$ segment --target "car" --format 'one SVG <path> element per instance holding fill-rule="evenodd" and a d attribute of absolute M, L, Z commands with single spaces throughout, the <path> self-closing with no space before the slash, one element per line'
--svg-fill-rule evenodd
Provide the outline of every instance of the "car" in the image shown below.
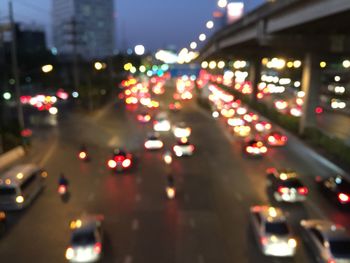
<path fill-rule="evenodd" d="M 245 121 L 242 118 L 238 117 L 235 117 L 227 119 L 227 124 L 230 126 L 235 127 L 239 126 L 243 126 L 245 125 Z"/>
<path fill-rule="evenodd" d="M 110 169 L 114 171 L 122 171 L 128 169 L 132 167 L 133 159 L 133 157 L 131 153 L 129 153 L 122 149 L 118 148 L 113 151 L 113 153 L 111 159 L 108 160 L 107 164 Z"/>
<path fill-rule="evenodd" d="M 286 202 L 301 202 L 306 200 L 309 191 L 307 187 L 303 184 L 297 176 L 296 172 L 292 170 L 284 169 L 269 168 L 267 171 L 267 179 L 268 185 L 273 192 L 273 195 L 276 201 L 281 202 L 281 201 Z"/>
<path fill-rule="evenodd" d="M 145 148 L 149 150 L 157 150 L 163 148 L 163 143 L 160 139 L 158 134 L 154 133 L 151 133 L 146 140 L 144 144 Z"/>
<path fill-rule="evenodd" d="M 176 138 L 178 138 L 189 137 L 191 134 L 191 128 L 187 126 L 184 122 L 182 122 L 173 126 L 173 133 Z"/>
<path fill-rule="evenodd" d="M 326 194 L 328 198 L 326 199 L 330 199 L 340 207 L 345 208 L 350 208 L 350 180 L 348 179 L 344 176 L 338 175 L 334 175 L 336 176 L 331 176 L 327 178 L 323 179 L 320 176 L 316 177 L 316 181 L 318 184 L 322 192 Z"/>
<path fill-rule="evenodd" d="M 251 139 L 249 139 L 245 141 L 243 145 L 243 152 L 248 155 L 251 156 L 262 156 L 266 154 L 267 152 L 267 148 L 261 140 Z"/>
<path fill-rule="evenodd" d="M 4 233 L 6 228 L 6 213 L 4 211 L 0 211 L 0 235 Z"/>
<path fill-rule="evenodd" d="M 269 146 L 282 146 L 286 145 L 288 139 L 287 136 L 282 134 L 282 133 L 275 131 L 274 131 L 265 136 L 265 140 Z"/>
<path fill-rule="evenodd" d="M 239 125 L 241 126 L 237 126 L 233 127 L 233 131 L 236 136 L 242 137 L 246 137 L 250 135 L 251 131 L 251 130 L 250 126 L 246 125 Z"/>
<path fill-rule="evenodd" d="M 310 219 L 308 220 L 302 220 L 300 223 L 302 230 L 302 236 L 304 240 L 306 245 L 308 245 L 317 262 L 328 263 L 346 262 L 350 262 L 350 236 L 347 231 L 343 226 L 335 224 L 326 220 Z"/>
<path fill-rule="evenodd" d="M 295 255 L 297 244 L 296 240 L 291 233 L 290 228 L 287 222 L 286 218 L 281 209 L 269 206 L 254 206 L 250 208 L 250 219 L 254 233 L 258 243 L 258 245 L 264 255 L 272 256 L 285 257 L 290 257 Z"/>
<path fill-rule="evenodd" d="M 168 120 L 164 118 L 158 118 L 160 119 L 156 119 L 153 123 L 153 127 L 154 131 L 161 132 L 165 132 L 170 130 L 171 129 L 171 125 L 169 121 L 170 120 Z"/>
<path fill-rule="evenodd" d="M 143 113 L 139 113 L 137 116 L 137 120 L 141 123 L 147 123 L 151 120 L 151 116 L 150 114 L 146 112 L 141 112 Z"/>
<path fill-rule="evenodd" d="M 266 121 L 260 121 L 255 124 L 255 128 L 257 132 L 263 133 L 268 131 L 271 130 L 272 126 L 271 123 L 270 123 Z"/>
<path fill-rule="evenodd" d="M 185 156 L 189 156 L 193 155 L 194 149 L 195 149 L 194 145 L 192 145 L 186 138 L 182 138 L 174 145 L 173 150 L 174 152 L 177 157 Z"/>
<path fill-rule="evenodd" d="M 182 107 L 181 103 L 176 101 L 177 102 L 170 103 L 169 106 L 169 110 L 176 112 L 182 109 Z"/>
<path fill-rule="evenodd" d="M 103 216 L 98 216 L 86 215 L 80 218 L 70 222 L 71 236 L 70 243 L 66 251 L 65 255 L 66 259 L 70 262 L 95 262 L 100 260 L 102 256 L 103 248 L 103 237 L 102 226 Z"/>

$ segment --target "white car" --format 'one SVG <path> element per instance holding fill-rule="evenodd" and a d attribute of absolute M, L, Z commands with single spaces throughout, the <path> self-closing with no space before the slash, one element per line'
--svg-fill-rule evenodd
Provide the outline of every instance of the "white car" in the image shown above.
<path fill-rule="evenodd" d="M 183 140 L 178 141 L 176 145 L 174 145 L 173 150 L 176 156 L 178 157 L 185 156 L 189 156 L 193 155 L 194 149 L 195 148 L 194 145 L 191 144 L 187 141 L 189 140 L 185 140 L 181 139 Z"/>
<path fill-rule="evenodd" d="M 102 216 L 85 216 L 82 218 L 71 221 L 70 226 L 72 232 L 71 237 L 70 244 L 65 253 L 66 259 L 70 262 L 95 262 L 101 259 L 102 251 L 102 245 L 103 241 L 102 230 Z"/>
<path fill-rule="evenodd" d="M 145 148 L 149 150 L 157 150 L 162 148 L 164 144 L 163 143 L 160 139 L 158 135 L 156 134 L 151 134 L 147 139 L 144 144 Z"/>
<path fill-rule="evenodd" d="M 180 138 L 189 137 L 191 134 L 191 128 L 185 125 L 187 124 L 184 123 L 180 123 L 176 125 L 174 125 L 173 129 L 173 133 L 176 138 Z"/>
<path fill-rule="evenodd" d="M 317 262 L 332 263 L 350 263 L 350 236 L 347 231 L 343 226 L 335 224 L 329 221 L 321 220 L 315 220 L 311 219 L 309 220 L 302 220 L 300 224 L 301 224 L 303 237 L 306 243 L 309 247 Z"/>
<path fill-rule="evenodd" d="M 297 245 L 297 241 L 292 237 L 289 227 L 287 224 L 286 219 L 281 209 L 273 207 L 265 206 L 255 206 L 250 208 L 250 217 L 252 224 L 253 230 L 259 245 L 264 255 L 283 257 L 290 257 L 295 255 Z"/>
<path fill-rule="evenodd" d="M 153 127 L 154 131 L 161 132 L 165 132 L 170 130 L 171 129 L 171 125 L 170 122 L 166 119 L 156 119 L 153 124 Z"/>

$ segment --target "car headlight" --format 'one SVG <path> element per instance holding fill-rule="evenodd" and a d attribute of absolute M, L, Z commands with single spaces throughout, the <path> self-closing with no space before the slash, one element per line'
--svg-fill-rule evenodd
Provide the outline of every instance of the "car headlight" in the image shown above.
<path fill-rule="evenodd" d="M 289 248 L 290 247 L 295 248 L 297 246 L 297 242 L 294 238 L 290 238 L 288 241 Z"/>
<path fill-rule="evenodd" d="M 19 204 L 24 202 L 24 197 L 20 195 L 21 196 L 17 196 L 16 198 L 16 202 L 19 203 Z"/>

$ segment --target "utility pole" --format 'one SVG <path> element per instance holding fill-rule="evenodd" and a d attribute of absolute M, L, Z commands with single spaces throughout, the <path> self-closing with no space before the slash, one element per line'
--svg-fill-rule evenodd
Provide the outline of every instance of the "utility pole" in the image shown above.
<path fill-rule="evenodd" d="M 22 135 L 22 131 L 24 130 L 25 126 L 24 120 L 23 109 L 20 99 L 21 94 L 20 87 L 20 82 L 18 65 L 17 44 L 16 33 L 16 29 L 14 21 L 13 12 L 12 1 L 9 1 L 9 14 L 11 29 L 12 40 L 11 43 L 11 51 L 12 71 L 13 77 L 15 81 L 15 85 L 16 99 L 17 106 L 18 122 L 20 131 L 20 135 L 22 138 L 22 144 L 24 145 L 24 139 Z"/>

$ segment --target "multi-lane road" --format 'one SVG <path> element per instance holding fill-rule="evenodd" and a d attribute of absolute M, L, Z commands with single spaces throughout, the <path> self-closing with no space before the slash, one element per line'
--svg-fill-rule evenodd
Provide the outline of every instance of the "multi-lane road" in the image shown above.
<path fill-rule="evenodd" d="M 148 153 L 142 146 L 147 133 L 152 130 L 152 125 L 137 123 L 136 111 L 127 109 L 121 101 L 110 103 L 94 115 L 85 115 L 71 111 L 58 121 L 58 126 L 45 133 L 42 163 L 49 172 L 46 190 L 23 212 L 9 213 L 10 226 L 5 236 L 0 239 L 0 262 L 30 262 L 45 263 L 65 262 L 64 253 L 69 241 L 69 221 L 84 213 L 104 214 L 105 250 L 103 262 L 142 263 L 172 263 L 285 262 L 314 262 L 312 257 L 300 239 L 298 223 L 302 218 L 327 218 L 350 227 L 349 215 L 336 209 L 318 192 L 314 182 L 314 175 L 326 176 L 335 173 L 330 165 L 293 137 L 289 137 L 289 144 L 283 148 L 273 148 L 263 159 L 248 159 L 242 156 L 241 142 L 231 135 L 222 120 L 214 120 L 209 112 L 201 108 L 193 100 L 185 103 L 182 111 L 168 114 L 171 122 L 185 121 L 192 129 L 191 141 L 196 147 L 193 157 L 175 159 L 170 168 L 175 178 L 178 194 L 175 200 L 167 200 L 164 192 L 168 170 L 162 159 L 162 151 Z M 278 259 L 262 256 L 254 239 L 248 218 L 250 205 L 274 203 L 266 192 L 265 169 L 272 166 L 294 168 L 310 189 L 309 199 L 303 204 L 282 206 L 298 238 L 298 252 L 294 259 Z M 136 165 L 131 171 L 114 175 L 106 167 L 106 162 L 114 146 L 124 147 L 136 155 Z M 64 172 L 69 179 L 71 196 L 67 203 L 62 202 L 56 191 L 59 172 Z M 77 154 L 81 144 L 87 145 L 91 159 L 90 163 L 78 161 Z M 169 131 L 161 134 L 166 148 L 170 149 L 176 140 Z M 161 103 L 166 108 L 171 92 L 160 97 Z M 168 89 L 173 89 L 173 81 L 167 84 Z"/>

